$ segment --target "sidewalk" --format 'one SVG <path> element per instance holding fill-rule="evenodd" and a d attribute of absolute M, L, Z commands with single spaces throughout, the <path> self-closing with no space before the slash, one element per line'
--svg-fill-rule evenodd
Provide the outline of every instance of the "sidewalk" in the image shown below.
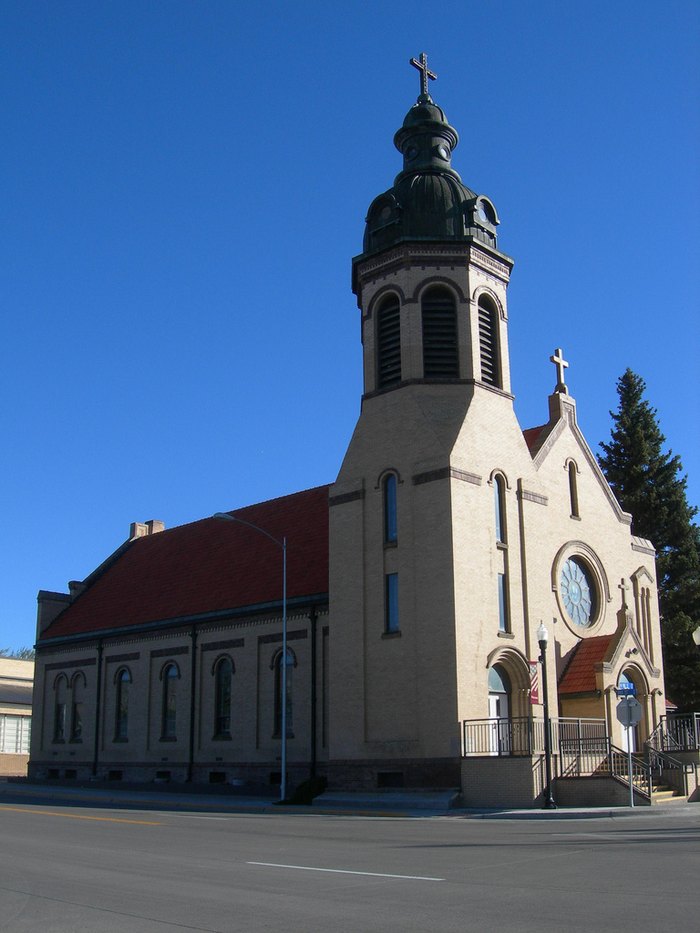
<path fill-rule="evenodd" d="M 434 818 L 512 820 L 562 820 L 602 818 L 622 818 L 634 816 L 700 816 L 699 804 L 647 807 L 587 807 L 550 810 L 532 809 L 484 809 L 449 807 L 450 794 L 411 793 L 343 794 L 327 793 L 318 798 L 312 806 L 280 805 L 271 797 L 216 793 L 204 788 L 185 790 L 159 787 L 131 789 L 97 786 L 69 786 L 53 784 L 37 784 L 0 780 L 0 807 L 14 804 L 148 810 L 182 811 L 203 813 L 248 814 L 322 815 L 375 817 Z"/>

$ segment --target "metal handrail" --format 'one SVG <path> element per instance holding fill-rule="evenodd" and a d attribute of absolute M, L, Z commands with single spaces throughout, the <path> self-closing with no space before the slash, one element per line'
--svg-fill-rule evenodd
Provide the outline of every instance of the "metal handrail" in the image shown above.
<path fill-rule="evenodd" d="M 630 786 L 630 782 L 635 790 L 651 800 L 652 790 L 652 767 L 642 759 L 634 755 L 632 757 L 632 772 L 630 776 L 628 761 L 629 757 L 628 752 L 611 744 L 608 761 L 611 776 Z"/>
<path fill-rule="evenodd" d="M 687 797 L 689 792 L 688 783 L 688 773 L 694 770 L 692 765 L 686 764 L 653 747 L 647 742 L 645 746 L 648 762 L 652 771 L 665 781 L 683 796 Z"/>
<path fill-rule="evenodd" d="M 464 757 L 477 756 L 519 756 L 544 754 L 545 723 L 543 719 L 535 719 L 526 716 L 522 717 L 466 720 L 462 721 L 462 753 Z M 552 718 L 551 723 L 551 748 L 554 755 L 568 756 L 604 752 L 608 750 L 605 721 L 596 719 Z"/>
<path fill-rule="evenodd" d="M 662 716 L 660 724 L 667 742 L 675 751 L 697 751 L 700 747 L 700 712 L 678 714 L 674 713 Z"/>

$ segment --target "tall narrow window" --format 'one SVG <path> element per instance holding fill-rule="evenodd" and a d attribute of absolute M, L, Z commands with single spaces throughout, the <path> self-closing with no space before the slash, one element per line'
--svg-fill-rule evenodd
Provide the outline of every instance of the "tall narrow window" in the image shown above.
<path fill-rule="evenodd" d="M 215 677 L 215 736 L 221 738 L 231 737 L 231 709 L 232 687 L 233 663 L 229 657 L 223 657 L 217 663 Z"/>
<path fill-rule="evenodd" d="M 177 732 L 177 688 L 179 677 L 179 671 L 176 664 L 170 663 L 164 669 L 162 675 L 163 684 L 162 699 L 162 724 L 161 739 L 176 740 Z"/>
<path fill-rule="evenodd" d="M 377 386 L 381 388 L 399 383 L 401 378 L 400 306 L 398 296 L 390 295 L 383 300 L 379 308 L 377 318 Z"/>
<path fill-rule="evenodd" d="M 55 695 L 54 702 L 54 719 L 53 742 L 65 742 L 66 737 L 67 697 L 67 680 L 64 675 L 60 675 L 55 682 L 54 691 Z"/>
<path fill-rule="evenodd" d="M 482 382 L 501 388 L 501 379 L 500 354 L 498 335 L 498 324 L 499 318 L 497 309 L 487 297 L 481 296 L 478 303 L 478 315 L 481 373 Z"/>
<path fill-rule="evenodd" d="M 423 365 L 425 379 L 457 378 L 459 374 L 456 307 L 453 295 L 445 287 L 434 287 L 427 290 L 422 298 Z"/>
<path fill-rule="evenodd" d="M 570 503 L 571 517 L 577 518 L 580 517 L 577 484 L 577 470 L 575 462 L 571 460 L 568 465 L 568 474 Z"/>
<path fill-rule="evenodd" d="M 282 664 L 282 651 L 277 654 L 274 663 L 274 737 L 280 737 L 282 733 L 282 703 L 283 687 Z M 287 737 L 293 737 L 293 709 L 292 674 L 295 664 L 295 658 L 293 652 L 288 647 L 286 655 L 286 731 Z"/>
<path fill-rule="evenodd" d="M 502 476 L 497 475 L 494 479 L 494 492 L 495 522 L 496 538 L 497 542 L 505 544 L 507 540 L 505 503 L 505 482 Z"/>
<path fill-rule="evenodd" d="M 71 729 L 70 740 L 73 742 L 82 742 L 85 678 L 82 673 L 78 673 L 73 679 L 72 686 L 71 721 Z"/>
<path fill-rule="evenodd" d="M 390 573 L 385 575 L 385 633 L 394 633 L 399 631 L 399 610 L 398 573 Z"/>
<path fill-rule="evenodd" d="M 385 478 L 383 484 L 384 532 L 384 540 L 386 544 L 394 544 L 397 540 L 397 478 L 395 473 L 388 473 Z"/>
<path fill-rule="evenodd" d="M 499 631 L 504 633 L 509 631 L 509 612 L 508 597 L 507 574 L 504 572 L 498 574 L 498 597 L 499 619 Z"/>
<path fill-rule="evenodd" d="M 115 682 L 116 686 L 115 709 L 115 740 L 120 741 L 126 741 L 128 737 L 128 724 L 129 696 L 131 680 L 129 669 L 123 668 L 117 673 Z"/>

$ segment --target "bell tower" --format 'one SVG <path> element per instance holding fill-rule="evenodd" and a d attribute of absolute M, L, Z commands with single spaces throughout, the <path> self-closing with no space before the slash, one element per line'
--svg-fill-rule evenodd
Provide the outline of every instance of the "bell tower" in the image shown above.
<path fill-rule="evenodd" d="M 435 79 L 424 54 L 410 63 L 420 71 L 420 93 L 393 139 L 404 163 L 391 188 L 376 197 L 368 208 L 362 253 L 352 261 L 352 283 L 361 313 L 364 377 L 361 413 L 330 499 L 331 666 L 332 670 L 330 779 L 337 784 L 451 786 L 458 783 L 459 754 L 457 684 L 456 560 L 455 527 L 470 519 L 461 488 L 486 484 L 493 463 L 487 447 L 495 425 L 509 424 L 524 445 L 513 414 L 507 336 L 507 287 L 513 261 L 497 249 L 498 214 L 491 200 L 466 187 L 451 162 L 460 137 L 428 92 L 428 82 Z M 493 509 L 492 492 L 484 490 L 484 520 L 489 523 Z"/>

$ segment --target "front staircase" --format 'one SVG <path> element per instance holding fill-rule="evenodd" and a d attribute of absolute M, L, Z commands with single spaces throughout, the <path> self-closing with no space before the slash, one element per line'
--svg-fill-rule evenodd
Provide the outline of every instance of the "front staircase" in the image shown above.
<path fill-rule="evenodd" d="M 652 784 L 652 790 L 650 802 L 652 806 L 669 804 L 688 803 L 688 797 L 669 785 L 660 782 Z"/>

